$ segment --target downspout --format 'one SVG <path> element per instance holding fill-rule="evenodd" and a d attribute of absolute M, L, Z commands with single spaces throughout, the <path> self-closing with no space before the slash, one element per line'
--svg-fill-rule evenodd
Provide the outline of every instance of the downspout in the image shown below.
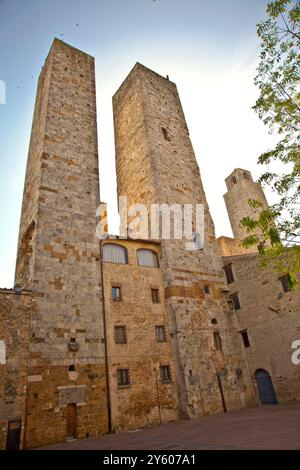
<path fill-rule="evenodd" d="M 105 305 L 105 292 L 104 285 L 103 264 L 102 241 L 100 239 L 100 263 L 101 275 L 102 295 L 103 317 L 104 338 L 105 360 L 105 366 L 106 384 L 107 396 L 108 418 L 108 429 L 110 435 L 112 432 L 111 408 L 110 387 L 109 374 L 108 359 L 107 336 L 106 318 Z"/>

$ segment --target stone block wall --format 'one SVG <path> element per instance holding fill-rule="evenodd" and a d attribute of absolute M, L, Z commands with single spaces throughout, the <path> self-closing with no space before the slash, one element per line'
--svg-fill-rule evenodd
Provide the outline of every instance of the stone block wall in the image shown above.
<path fill-rule="evenodd" d="M 244 348 L 250 374 L 255 388 L 257 404 L 260 402 L 255 377 L 255 372 L 260 369 L 266 370 L 271 377 L 278 403 L 286 403 L 300 400 L 300 366 L 293 364 L 291 359 L 293 351 L 292 344 L 294 340 L 300 340 L 300 289 L 284 292 L 279 276 L 272 268 L 260 269 L 260 258 L 258 254 L 249 254 L 240 256 L 224 257 L 224 265 L 231 265 L 234 278 L 234 282 L 228 284 L 229 294 L 238 294 L 241 308 L 235 312 L 238 324 L 239 331 L 247 331 L 250 346 Z M 240 341 L 243 346 L 242 338 L 240 333 Z"/>
<path fill-rule="evenodd" d="M 116 243 L 126 248 L 128 253 L 128 264 L 118 264 L 104 261 L 103 265 L 106 327 L 110 392 L 113 431 L 133 429 L 175 420 L 179 418 L 176 371 L 173 357 L 171 341 L 173 333 L 170 328 L 165 303 L 164 288 L 160 268 L 139 266 L 137 260 L 137 249 L 148 249 L 159 253 L 159 244 L 130 240 L 109 241 L 104 243 Z M 121 368 L 128 368 L 130 376 L 130 387 L 118 387 L 117 370 Z M 114 330 L 115 326 L 126 326 L 126 344 L 116 343 Z M 171 373 L 171 383 L 162 383 L 160 368 L 164 365 L 169 365 Z M 164 342 L 157 342 L 155 326 L 164 326 L 166 336 Z M 121 290 L 121 301 L 114 301 L 112 297 L 112 286 L 118 286 Z M 158 289 L 159 303 L 153 303 L 151 289 Z"/>
<path fill-rule="evenodd" d="M 30 318 L 36 308 L 30 291 L 25 291 L 18 293 L 12 289 L 0 289 L 0 399 L 0 449 L 6 449 L 8 427 L 10 421 L 21 420 L 20 448 L 23 444 L 25 426 L 26 406 L 26 396 L 28 369 L 29 353 L 29 332 Z"/>

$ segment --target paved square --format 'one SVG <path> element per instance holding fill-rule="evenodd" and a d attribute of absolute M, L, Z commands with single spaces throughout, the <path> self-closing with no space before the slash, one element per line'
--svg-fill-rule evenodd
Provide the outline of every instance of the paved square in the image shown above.
<path fill-rule="evenodd" d="M 263 406 L 222 414 L 211 416 L 196 420 L 175 422 L 129 432 L 124 432 L 107 436 L 57 444 L 40 448 L 50 450 L 98 450 L 135 450 L 139 449 L 158 450 L 191 450 L 250 449 L 300 449 L 300 403 L 291 405 Z"/>

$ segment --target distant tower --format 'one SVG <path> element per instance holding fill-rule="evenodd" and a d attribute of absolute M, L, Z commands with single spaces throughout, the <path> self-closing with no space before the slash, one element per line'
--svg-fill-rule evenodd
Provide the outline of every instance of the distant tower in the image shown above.
<path fill-rule="evenodd" d="M 55 39 L 39 77 L 27 166 L 20 229 L 16 273 L 16 284 L 33 291 L 37 308 L 31 317 L 30 334 L 30 354 L 27 399 L 26 438 L 25 447 L 33 447 L 62 440 L 68 437 L 83 437 L 107 432 L 108 427 L 103 333 L 101 276 L 99 258 L 99 241 L 96 237 L 96 210 L 100 200 L 99 187 L 94 58 L 60 41 Z"/>
<path fill-rule="evenodd" d="M 243 391 L 246 402 L 249 398 L 250 389 L 242 346 L 233 326 L 233 319 L 228 310 L 224 289 L 224 277 L 219 248 L 201 180 L 199 171 L 177 89 L 174 83 L 137 63 L 113 98 L 118 196 L 127 196 L 129 205 L 136 203 L 143 203 L 150 209 L 150 204 L 203 204 L 205 212 L 205 236 L 203 251 L 187 251 L 184 240 L 162 240 L 160 262 L 164 280 L 166 301 L 169 317 L 169 326 L 173 340 L 173 352 L 177 367 L 176 374 L 178 382 L 182 415 L 193 417 L 242 406 L 238 387 Z M 244 369 L 243 384 L 237 384 L 236 368 Z"/>
<path fill-rule="evenodd" d="M 248 203 L 248 199 L 253 199 L 262 203 L 265 210 L 268 206 L 263 190 L 260 184 L 253 181 L 250 171 L 242 169 L 235 169 L 225 180 L 228 191 L 224 196 L 226 206 L 231 225 L 234 238 L 243 240 L 247 234 L 245 229 L 239 225 L 242 218 L 248 216 L 254 219 L 256 218 L 255 209 L 251 208 Z"/>

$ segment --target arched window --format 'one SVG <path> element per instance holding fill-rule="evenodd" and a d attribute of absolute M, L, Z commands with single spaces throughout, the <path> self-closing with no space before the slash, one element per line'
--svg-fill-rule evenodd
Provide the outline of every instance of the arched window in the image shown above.
<path fill-rule="evenodd" d="M 121 264 L 127 264 L 128 262 L 128 258 L 127 249 L 124 247 L 120 245 L 114 244 L 106 244 L 104 245 L 103 246 L 103 261 Z"/>
<path fill-rule="evenodd" d="M 5 364 L 6 362 L 6 350 L 4 341 L 0 341 L 0 364 Z"/>
<path fill-rule="evenodd" d="M 147 249 L 139 249 L 137 252 L 137 256 L 138 264 L 139 266 L 143 266 L 156 268 L 159 267 L 157 254 L 151 250 Z"/>

